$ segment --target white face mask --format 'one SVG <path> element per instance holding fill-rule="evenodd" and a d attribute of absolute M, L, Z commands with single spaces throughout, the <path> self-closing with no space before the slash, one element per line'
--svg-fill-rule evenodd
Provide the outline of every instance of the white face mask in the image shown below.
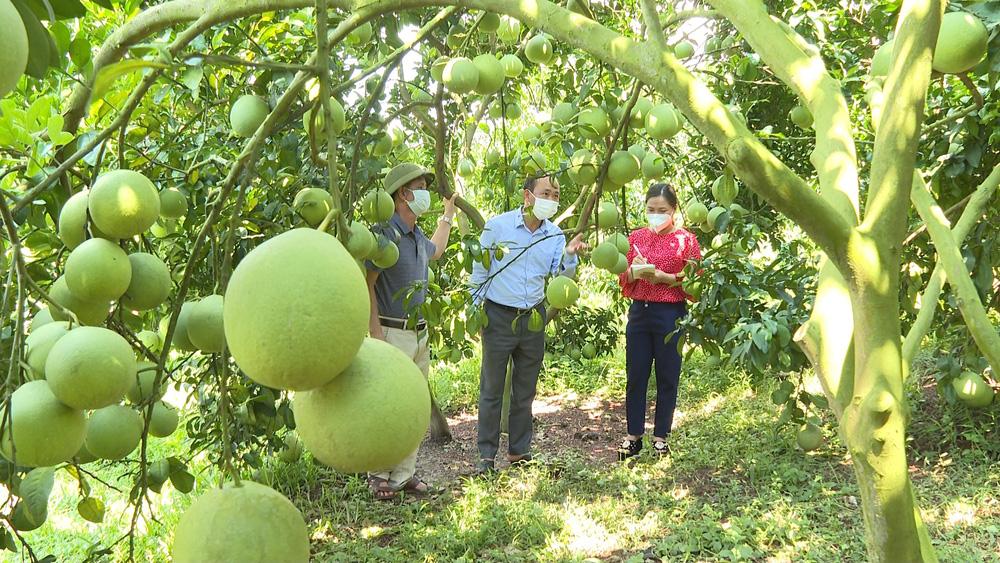
<path fill-rule="evenodd" d="M 647 213 L 647 218 L 650 229 L 654 231 L 658 231 L 669 227 L 672 220 L 672 216 L 667 214 L 661 214 Z"/>
<path fill-rule="evenodd" d="M 535 202 L 532 208 L 532 211 L 536 218 L 540 220 L 545 220 L 550 218 L 557 212 L 559 203 L 557 201 L 536 197 L 535 198 Z"/>
<path fill-rule="evenodd" d="M 419 216 L 425 213 L 429 210 L 431 202 L 429 190 L 420 189 L 412 190 L 412 192 L 414 197 L 412 201 L 407 201 L 408 205 L 415 215 Z"/>

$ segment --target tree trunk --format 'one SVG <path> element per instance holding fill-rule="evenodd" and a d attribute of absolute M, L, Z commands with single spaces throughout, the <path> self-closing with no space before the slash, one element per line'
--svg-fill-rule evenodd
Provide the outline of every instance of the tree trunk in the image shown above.
<path fill-rule="evenodd" d="M 453 438 L 447 420 L 436 401 L 433 392 L 431 392 L 431 409 L 430 436 L 432 441 L 447 442 L 452 441 Z"/>

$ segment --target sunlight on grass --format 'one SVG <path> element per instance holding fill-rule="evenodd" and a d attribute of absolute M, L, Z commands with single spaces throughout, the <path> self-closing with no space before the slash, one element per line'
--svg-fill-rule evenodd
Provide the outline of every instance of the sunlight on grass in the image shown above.
<path fill-rule="evenodd" d="M 949 527 L 966 526 L 971 526 L 975 524 L 975 519 L 976 508 L 968 503 L 961 501 L 956 501 L 946 510 L 946 522 Z"/>

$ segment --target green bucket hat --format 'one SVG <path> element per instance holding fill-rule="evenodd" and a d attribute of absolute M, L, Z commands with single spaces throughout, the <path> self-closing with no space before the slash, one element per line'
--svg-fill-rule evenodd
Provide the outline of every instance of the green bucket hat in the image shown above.
<path fill-rule="evenodd" d="M 423 176 L 427 177 L 428 183 L 433 177 L 433 173 L 429 170 L 415 163 L 402 163 L 391 169 L 386 175 L 384 181 L 385 190 L 391 195 L 401 187 L 413 180 Z"/>

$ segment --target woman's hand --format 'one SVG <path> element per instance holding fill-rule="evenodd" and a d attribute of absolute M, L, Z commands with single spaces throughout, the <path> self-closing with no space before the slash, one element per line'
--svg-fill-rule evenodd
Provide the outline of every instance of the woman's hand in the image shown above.
<path fill-rule="evenodd" d="M 643 265 L 648 264 L 648 262 L 646 258 L 640 254 L 636 253 L 632 261 L 632 265 Z"/>

